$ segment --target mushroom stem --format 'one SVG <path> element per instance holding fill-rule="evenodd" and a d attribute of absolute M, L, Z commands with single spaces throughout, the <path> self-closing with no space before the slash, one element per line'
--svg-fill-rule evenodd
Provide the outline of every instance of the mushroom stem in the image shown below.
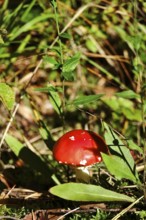
<path fill-rule="evenodd" d="M 77 167 L 75 168 L 76 182 L 85 183 L 90 183 L 90 173 L 88 167 Z"/>

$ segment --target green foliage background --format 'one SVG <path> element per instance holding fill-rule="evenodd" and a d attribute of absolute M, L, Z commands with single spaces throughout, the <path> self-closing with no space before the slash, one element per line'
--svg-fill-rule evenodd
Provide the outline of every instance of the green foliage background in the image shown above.
<path fill-rule="evenodd" d="M 141 162 L 145 151 L 146 101 L 146 76 L 145 72 L 146 62 L 146 24 L 145 16 L 146 10 L 146 2 L 138 0 L 122 1 L 113 0 L 109 1 L 99 0 L 91 2 L 85 0 L 81 1 L 49 1 L 45 0 L 15 1 L 0 1 L 0 86 L 1 111 L 0 118 L 1 140 L 1 159 L 4 164 L 3 168 L 4 176 L 7 177 L 5 165 L 11 165 L 14 169 L 9 171 L 9 175 L 13 178 L 10 184 L 30 188 L 34 188 L 32 183 L 38 182 L 36 189 L 47 189 L 57 183 L 67 182 L 67 168 L 59 166 L 52 158 L 52 147 L 55 141 L 65 132 L 72 129 L 89 129 L 98 133 L 103 136 L 105 129 L 103 121 L 110 125 L 123 141 L 129 141 L 128 147 L 137 151 Z M 17 167 L 17 161 L 21 158 L 25 163 L 24 167 Z M 24 147 L 28 147 L 31 156 L 26 158 Z M 32 165 L 31 155 L 37 155 Z M 21 173 L 25 173 L 25 179 L 21 178 Z M 47 168 L 50 171 L 46 180 Z M 38 160 L 41 168 L 37 168 L 38 164 Z M 73 177 L 71 172 L 71 181 Z"/>

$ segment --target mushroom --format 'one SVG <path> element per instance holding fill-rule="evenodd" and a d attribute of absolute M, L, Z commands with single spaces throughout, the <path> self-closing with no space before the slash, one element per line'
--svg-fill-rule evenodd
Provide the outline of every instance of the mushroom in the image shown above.
<path fill-rule="evenodd" d="M 86 182 L 86 183 L 90 181 L 90 177 L 88 167 L 96 163 L 98 163 L 102 161 L 101 152 L 105 153 L 109 152 L 108 151 L 107 147 L 103 139 L 97 134 L 91 131 L 79 129 L 80 130 L 72 130 L 66 133 L 61 137 L 59 139 L 55 144 L 53 148 L 53 156 L 55 160 L 62 164 L 70 165 L 75 168 L 76 176 L 76 180 L 79 182 Z"/>

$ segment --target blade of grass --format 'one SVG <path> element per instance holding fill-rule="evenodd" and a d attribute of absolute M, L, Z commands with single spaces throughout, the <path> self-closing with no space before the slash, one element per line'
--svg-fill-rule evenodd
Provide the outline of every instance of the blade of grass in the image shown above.
<path fill-rule="evenodd" d="M 47 14 L 45 13 L 40 16 L 33 19 L 29 22 L 25 24 L 20 28 L 21 27 L 17 27 L 15 30 L 14 28 L 11 34 L 10 39 L 12 41 L 17 37 L 23 33 L 28 31 L 34 29 L 34 25 L 36 25 L 38 23 L 48 19 L 49 18 L 54 18 L 54 14 L 49 14 L 49 13 Z"/>
<path fill-rule="evenodd" d="M 35 4 L 36 2 L 36 0 L 34 0 L 29 4 L 28 5 L 28 6 L 24 13 L 23 14 L 21 18 L 22 21 L 26 19 L 29 13 Z"/>

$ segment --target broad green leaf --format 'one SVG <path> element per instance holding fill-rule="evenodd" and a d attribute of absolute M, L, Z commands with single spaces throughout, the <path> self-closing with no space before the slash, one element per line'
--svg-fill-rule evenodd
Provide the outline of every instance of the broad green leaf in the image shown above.
<path fill-rule="evenodd" d="M 47 178 L 51 177 L 51 172 L 44 161 L 43 160 L 41 156 L 36 154 L 27 147 L 25 146 L 18 140 L 14 137 L 8 134 L 7 133 L 5 140 L 8 145 L 12 151 L 13 151 L 15 155 L 21 159 L 33 169 L 38 171 L 42 173 L 43 175 L 47 175 Z"/>
<path fill-rule="evenodd" d="M 116 93 L 116 96 L 128 99 L 131 99 L 140 98 L 140 95 L 135 93 L 135 92 L 131 90 L 126 90 L 128 91 L 124 91 L 122 92 Z"/>
<path fill-rule="evenodd" d="M 112 129 L 112 128 L 105 123 L 104 122 L 105 134 L 105 140 L 111 154 L 113 156 L 117 156 L 119 159 L 119 162 L 118 160 L 116 157 L 111 157 L 109 158 L 105 156 L 103 158 L 104 161 L 108 170 L 114 175 L 119 179 L 122 178 L 126 178 L 125 173 L 121 172 L 118 171 L 121 170 L 121 166 L 125 167 L 125 171 L 129 173 L 127 175 L 128 179 L 129 179 L 135 182 L 139 182 L 139 179 L 138 174 L 135 168 L 135 163 L 133 158 L 128 147 L 125 146 L 125 144 Z M 114 163 L 114 167 L 117 161 L 117 166 L 118 169 L 116 169 L 114 170 L 115 172 L 113 174 L 113 165 Z M 108 161 L 109 159 L 109 163 Z M 115 160 L 115 164 L 114 162 Z M 119 163 L 118 165 L 118 161 Z M 112 161 L 113 159 L 113 162 Z"/>
<path fill-rule="evenodd" d="M 79 62 L 81 54 L 79 53 L 76 54 L 72 57 L 66 60 L 63 65 L 62 70 L 64 72 L 72 72 L 74 69 L 75 71 L 75 69 Z"/>
<path fill-rule="evenodd" d="M 136 183 L 137 183 L 137 179 L 135 175 L 134 176 L 135 171 L 135 167 L 134 166 L 132 171 L 131 168 L 128 164 L 127 162 L 126 164 L 126 160 L 124 160 L 118 156 L 114 155 L 109 155 L 102 153 L 102 156 L 104 163 L 106 166 L 109 172 L 113 175 L 119 180 L 121 180 L 123 178 L 128 179 Z"/>
<path fill-rule="evenodd" d="M 15 102 L 15 96 L 14 92 L 11 87 L 4 83 L 0 83 L 0 99 L 8 110 L 12 110 L 14 106 Z"/>
<path fill-rule="evenodd" d="M 129 158 L 131 154 L 130 153 L 129 149 L 125 147 L 125 145 L 115 132 L 114 132 L 112 128 L 105 123 L 104 122 L 105 134 L 105 139 L 106 143 L 108 146 L 111 154 L 115 154 L 120 156 L 120 157 L 124 156 L 126 159 L 127 155 Z M 134 165 L 134 161 L 131 155 L 131 160 L 129 161 L 132 166 Z"/>
<path fill-rule="evenodd" d="M 15 138 L 12 136 L 8 134 L 7 133 L 5 140 L 8 145 L 17 157 L 19 157 L 19 155 L 21 151 L 23 148 L 23 144 Z"/>
<path fill-rule="evenodd" d="M 69 104 L 72 104 L 78 106 L 79 105 L 83 105 L 87 104 L 91 102 L 94 102 L 100 99 L 104 94 L 100 94 L 96 95 L 92 95 L 84 96 L 86 95 L 81 96 L 76 99 L 71 103 L 67 103 Z"/>
<path fill-rule="evenodd" d="M 131 197 L 112 191 L 106 189 L 100 186 L 93 185 L 89 184 L 77 183 L 64 183 L 66 184 L 61 184 L 53 187 L 50 189 L 50 193 L 51 193 L 54 195 L 67 200 L 78 201 L 94 201 L 98 202 L 111 201 L 117 201 L 134 202 L 134 199 Z"/>

